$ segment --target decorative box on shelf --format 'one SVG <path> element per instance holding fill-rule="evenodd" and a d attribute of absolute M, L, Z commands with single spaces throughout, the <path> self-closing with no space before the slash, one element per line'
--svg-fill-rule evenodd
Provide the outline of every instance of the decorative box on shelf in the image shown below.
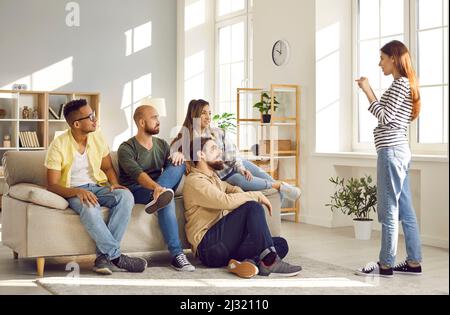
<path fill-rule="evenodd" d="M 291 152 L 292 150 L 292 141 L 290 140 L 260 140 L 259 151 L 260 155 L 270 155 L 271 153 L 271 142 L 273 142 L 274 154 L 275 155 L 283 156 L 296 154 Z"/>

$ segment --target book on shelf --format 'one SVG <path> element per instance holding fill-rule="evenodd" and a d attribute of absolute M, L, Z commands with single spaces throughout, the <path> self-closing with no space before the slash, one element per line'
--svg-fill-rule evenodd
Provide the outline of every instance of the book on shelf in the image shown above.
<path fill-rule="evenodd" d="M 39 148 L 40 147 L 39 138 L 38 140 L 37 133 L 35 132 L 33 132 L 33 138 L 34 146 L 35 148 Z"/>
<path fill-rule="evenodd" d="M 36 131 L 20 131 L 19 134 L 20 147 L 25 148 L 39 148 L 40 146 L 39 140 Z"/>
<path fill-rule="evenodd" d="M 49 111 L 53 117 L 55 119 L 59 119 L 59 116 L 57 114 L 53 109 L 54 108 L 49 107 Z"/>
<path fill-rule="evenodd" d="M 66 119 L 64 117 L 64 112 L 63 114 L 64 105 L 66 104 L 61 104 L 59 110 L 58 116 L 60 120 Z"/>

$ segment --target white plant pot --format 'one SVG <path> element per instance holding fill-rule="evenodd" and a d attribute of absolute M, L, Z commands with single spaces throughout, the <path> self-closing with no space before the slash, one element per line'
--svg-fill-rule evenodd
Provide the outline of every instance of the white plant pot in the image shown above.
<path fill-rule="evenodd" d="M 353 220 L 354 225 L 355 237 L 358 240 L 370 240 L 371 238 L 371 234 L 373 222 L 373 220 L 367 221 L 365 221 Z"/>

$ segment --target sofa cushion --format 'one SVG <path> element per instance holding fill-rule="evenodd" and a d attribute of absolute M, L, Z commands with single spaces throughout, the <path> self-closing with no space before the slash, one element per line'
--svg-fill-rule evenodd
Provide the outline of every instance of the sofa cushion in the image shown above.
<path fill-rule="evenodd" d="M 46 151 L 7 151 L 4 155 L 3 160 L 6 182 L 10 187 L 17 184 L 24 183 L 30 183 L 42 186 L 46 186 L 46 169 L 44 165 L 46 153 Z"/>
<path fill-rule="evenodd" d="M 69 205 L 67 200 L 57 194 L 53 193 L 38 185 L 22 183 L 12 186 L 9 191 L 9 195 L 14 198 L 20 200 L 51 208 L 65 210 Z"/>

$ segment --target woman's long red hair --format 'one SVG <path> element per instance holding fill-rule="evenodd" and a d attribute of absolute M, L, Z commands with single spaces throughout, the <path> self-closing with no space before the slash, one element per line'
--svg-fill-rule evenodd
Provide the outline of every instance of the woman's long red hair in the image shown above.
<path fill-rule="evenodd" d="M 421 103 L 418 80 L 414 69 L 412 63 L 410 54 L 408 48 L 400 41 L 395 40 L 388 43 L 381 48 L 382 52 L 390 57 L 394 58 L 396 68 L 400 75 L 408 78 L 410 85 L 411 92 L 412 96 L 413 105 L 412 114 L 412 122 L 419 117 L 421 107 Z"/>

